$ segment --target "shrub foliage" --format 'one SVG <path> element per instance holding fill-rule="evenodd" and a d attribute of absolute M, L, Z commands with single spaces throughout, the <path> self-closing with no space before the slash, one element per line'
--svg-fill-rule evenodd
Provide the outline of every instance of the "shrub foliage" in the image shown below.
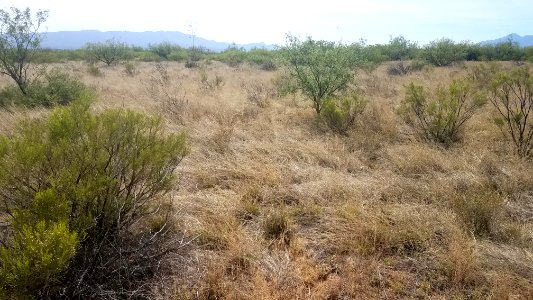
<path fill-rule="evenodd" d="M 518 154 L 523 157 L 529 156 L 533 154 L 533 118 L 530 113 L 533 113 L 533 79 L 527 65 L 513 70 L 509 72 L 500 72 L 493 81 L 489 99 L 496 109 L 499 116 L 495 119 L 496 123 L 501 129 L 512 141 Z"/>
<path fill-rule="evenodd" d="M 282 50 L 282 56 L 291 76 L 295 79 L 297 88 L 308 98 L 313 101 L 313 106 L 318 115 L 320 113 L 325 99 L 335 96 L 339 92 L 345 90 L 354 79 L 353 68 L 356 64 L 353 54 L 349 47 L 326 41 L 315 41 L 310 38 L 304 41 L 292 36 L 288 36 L 288 45 Z"/>
<path fill-rule="evenodd" d="M 43 79 L 33 81 L 26 86 L 26 94 L 24 94 L 17 88 L 13 86 L 8 86 L 0 91 L 0 106 L 15 105 L 21 105 L 29 107 L 34 107 L 38 106 L 51 107 L 58 105 L 66 105 L 75 99 L 86 98 L 93 98 L 92 90 L 85 85 L 81 80 L 67 73 L 55 69 L 44 74 Z"/>
<path fill-rule="evenodd" d="M 320 113 L 320 119 L 333 131 L 340 134 L 347 134 L 348 130 L 355 124 L 356 117 L 362 113 L 366 105 L 367 101 L 357 94 L 353 93 L 352 94 L 340 97 L 328 99 L 324 101 L 323 107 Z"/>
<path fill-rule="evenodd" d="M 122 60 L 124 60 L 128 54 L 129 48 L 126 44 L 119 41 L 115 39 L 112 39 L 105 42 L 93 43 L 88 43 L 86 46 L 86 50 L 88 57 L 89 61 L 94 62 L 100 61 L 104 63 L 109 66 L 116 64 Z"/>
<path fill-rule="evenodd" d="M 406 95 L 401 104 L 399 112 L 406 122 L 420 132 L 421 135 L 427 139 L 448 145 L 458 140 L 463 126 L 485 102 L 485 98 L 473 92 L 469 84 L 464 81 L 454 81 L 446 88 L 439 87 L 432 96 L 421 86 L 411 83 L 407 87 Z"/>
<path fill-rule="evenodd" d="M 424 49 L 423 55 L 426 60 L 430 63 L 436 66 L 447 66 L 451 65 L 456 62 L 462 61 L 466 59 L 466 49 L 465 45 L 461 44 L 457 44 L 451 39 L 444 38 L 442 39 L 433 41 L 428 44 Z"/>
<path fill-rule="evenodd" d="M 99 114 L 91 114 L 86 102 L 75 102 L 70 107 L 58 108 L 46 119 L 23 122 L 17 134 L 12 137 L 0 139 L 0 187 L 1 215 L 6 218 L 11 227 L 10 234 L 2 237 L 0 273 L 0 287 L 6 294 L 46 297 L 58 296 L 59 290 L 66 297 L 131 297 L 143 292 L 142 282 L 151 275 L 159 260 L 178 244 L 170 234 L 169 209 L 161 207 L 167 204 L 163 197 L 170 189 L 175 176 L 174 171 L 187 152 L 184 135 L 164 135 L 160 119 L 122 110 L 107 110 Z"/>

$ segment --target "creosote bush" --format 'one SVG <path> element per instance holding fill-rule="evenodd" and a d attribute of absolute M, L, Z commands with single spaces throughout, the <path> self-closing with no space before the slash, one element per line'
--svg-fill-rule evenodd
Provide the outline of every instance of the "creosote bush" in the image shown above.
<path fill-rule="evenodd" d="M 399 113 L 407 123 L 420 133 L 422 137 L 442 144 L 449 145 L 460 138 L 461 131 L 464 125 L 486 101 L 484 97 L 474 92 L 469 84 L 465 81 L 459 81 L 455 80 L 446 88 L 440 87 L 431 95 L 421 86 L 411 83 L 407 87 L 406 96 L 402 101 Z"/>
<path fill-rule="evenodd" d="M 491 86 L 489 99 L 498 112 L 498 116 L 495 121 L 505 135 L 510 138 L 519 156 L 526 157 L 533 155 L 533 118 L 530 113 L 533 113 L 533 77 L 530 72 L 529 67 L 525 66 L 506 72 L 500 72 L 493 81 Z"/>
<path fill-rule="evenodd" d="M 319 119 L 335 132 L 341 134 L 347 134 L 348 131 L 355 123 L 357 116 L 363 112 L 367 102 L 363 97 L 355 93 L 351 93 L 351 94 L 336 98 L 332 98 L 325 100 L 319 116 Z"/>
<path fill-rule="evenodd" d="M 11 228 L 1 237 L 0 291 L 8 297 L 66 298 L 117 298 L 142 297 L 146 291 L 146 283 L 168 253 L 180 245 L 177 232 L 173 232 L 170 206 L 165 194 L 170 190 L 175 177 L 174 171 L 188 151 L 184 134 L 163 134 L 162 120 L 126 110 L 107 110 L 98 114 L 91 114 L 88 101 L 76 101 L 69 106 L 55 109 L 47 118 L 23 121 L 12 137 L 0 137 L 0 215 Z"/>

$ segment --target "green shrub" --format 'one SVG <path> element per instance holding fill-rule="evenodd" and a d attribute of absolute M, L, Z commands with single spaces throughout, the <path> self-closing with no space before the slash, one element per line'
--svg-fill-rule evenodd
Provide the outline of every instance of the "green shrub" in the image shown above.
<path fill-rule="evenodd" d="M 430 63 L 436 66 L 448 66 L 456 62 L 465 60 L 466 56 L 466 46 L 462 44 L 457 44 L 451 39 L 444 38 L 442 39 L 433 41 L 428 45 L 424 48 L 423 57 Z"/>
<path fill-rule="evenodd" d="M 235 47 L 231 47 L 226 50 L 220 53 L 218 56 L 221 61 L 225 63 L 231 67 L 237 67 L 243 63 L 245 59 L 246 55 L 246 51 L 243 49 L 239 49 Z"/>
<path fill-rule="evenodd" d="M 324 103 L 320 115 L 320 120 L 326 124 L 332 130 L 340 134 L 346 134 L 350 128 L 355 124 L 356 117 L 362 113 L 366 105 L 367 101 L 360 96 L 354 93 L 350 95 L 336 98 L 327 99 Z"/>
<path fill-rule="evenodd" d="M 85 48 L 85 50 L 88 56 L 88 60 L 91 62 L 102 62 L 109 66 L 116 64 L 123 60 L 128 56 L 129 48 L 126 44 L 119 41 L 113 38 L 104 42 L 92 43 L 88 43 Z"/>
<path fill-rule="evenodd" d="M 416 42 L 409 41 L 402 36 L 395 37 L 391 37 L 389 42 L 386 46 L 385 44 L 383 54 L 388 56 L 389 60 L 396 61 L 400 61 L 407 60 L 415 58 L 416 54 L 418 51 L 418 46 Z"/>
<path fill-rule="evenodd" d="M 44 80 L 33 81 L 27 88 L 27 94 L 25 95 L 15 89 L 11 86 L 4 88 L 0 93 L 0 106 L 13 105 L 22 105 L 30 107 L 42 106 L 46 107 L 50 107 L 58 105 L 65 105 L 74 100 L 82 98 L 92 99 L 94 96 L 91 90 L 80 80 L 67 73 L 55 69 L 44 75 Z"/>
<path fill-rule="evenodd" d="M 477 64 L 471 67 L 469 71 L 469 76 L 474 87 L 480 90 L 490 90 L 493 81 L 496 75 L 502 71 L 502 66 L 495 62 L 485 63 Z"/>
<path fill-rule="evenodd" d="M 188 53 L 186 50 L 187 49 L 178 49 L 171 52 L 168 57 L 168 60 L 175 61 L 182 61 L 186 60 L 189 54 Z"/>
<path fill-rule="evenodd" d="M 4 87 L 0 91 L 0 107 L 7 107 L 13 105 L 21 105 L 26 102 L 25 101 L 26 97 L 17 86 L 12 85 Z"/>
<path fill-rule="evenodd" d="M 433 95 L 428 94 L 423 87 L 410 83 L 407 87 L 406 96 L 402 101 L 399 113 L 405 121 L 421 134 L 424 138 L 448 145 L 458 140 L 464 125 L 485 102 L 485 98 L 473 91 L 470 85 L 464 81 L 454 81 L 446 88 L 439 87 Z"/>
<path fill-rule="evenodd" d="M 177 45 L 174 45 L 168 42 L 162 42 L 162 43 L 151 45 L 148 47 L 151 52 L 157 55 L 163 59 L 168 60 L 170 55 L 174 50 L 182 48 Z"/>
<path fill-rule="evenodd" d="M 75 252 L 79 242 L 77 233 L 70 230 L 68 226 L 68 217 L 71 210 L 67 201 L 57 196 L 52 189 L 37 193 L 28 207 L 16 209 L 13 213 L 13 224 L 14 235 L 10 247 L 0 246 L 0 290 L 21 297 L 31 295 L 37 291 L 58 280 L 58 275 L 66 269 Z"/>
<path fill-rule="evenodd" d="M 489 99 L 498 112 L 498 116 L 495 121 L 505 135 L 510 138 L 518 154 L 523 157 L 527 157 L 533 154 L 533 119 L 531 115 L 533 112 L 533 77 L 527 65 L 508 72 L 502 72 L 498 73 L 492 83 Z"/>
<path fill-rule="evenodd" d="M 533 46 L 529 46 L 529 47 L 524 48 L 524 57 L 528 62 L 533 63 Z"/>
<path fill-rule="evenodd" d="M 35 278 L 37 286 L 29 286 L 28 294 L 36 296 L 45 294 L 52 298 L 60 296 L 69 298 L 130 297 L 136 294 L 131 291 L 142 292 L 144 284 L 153 274 L 158 264 L 179 242 L 168 219 L 172 212 L 163 195 L 170 190 L 175 177 L 174 171 L 188 151 L 183 134 L 164 134 L 160 119 L 125 110 L 107 110 L 96 115 L 90 112 L 88 103 L 76 101 L 67 107 L 56 108 L 47 118 L 24 121 L 19 127 L 18 132 L 9 138 L 0 138 L 0 215 L 7 217 L 11 228 L 3 255 L 12 261 L 28 261 L 28 272 L 2 264 L 2 270 L 17 282 L 21 278 Z M 157 220 L 157 228 L 147 225 L 153 223 Z M 47 257 L 55 257 L 51 262 Z"/>
<path fill-rule="evenodd" d="M 28 102 L 27 105 L 32 106 L 42 106 L 49 107 L 57 105 L 65 105 L 71 102 L 71 101 L 85 97 L 92 97 L 90 89 L 79 79 L 67 73 L 55 69 L 45 75 L 45 80 L 35 82 L 30 85 Z"/>

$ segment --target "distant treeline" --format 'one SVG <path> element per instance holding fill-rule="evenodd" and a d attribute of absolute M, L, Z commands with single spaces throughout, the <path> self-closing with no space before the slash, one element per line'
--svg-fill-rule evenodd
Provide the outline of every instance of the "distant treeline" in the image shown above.
<path fill-rule="evenodd" d="M 367 45 L 364 41 L 342 46 L 353 50 L 353 55 L 365 61 L 370 65 L 388 61 L 421 60 L 437 66 L 444 66 L 461 61 L 528 61 L 533 62 L 533 47 L 527 47 L 523 48 L 511 40 L 494 45 L 482 45 L 469 42 L 457 42 L 446 38 L 435 40 L 426 45 L 422 45 L 406 39 L 402 36 L 391 38 L 387 44 Z M 256 64 L 267 68 L 274 65 L 282 48 L 273 50 L 261 49 L 246 50 L 233 45 L 220 52 L 216 52 L 200 47 L 185 48 L 166 42 L 152 45 L 146 48 L 124 45 L 126 52 L 123 60 L 150 61 L 186 61 L 211 60 L 220 61 L 235 66 L 245 62 Z M 78 50 L 61 50 L 41 49 L 34 61 L 45 63 L 85 60 L 90 57 L 88 51 L 90 47 L 86 47 Z"/>

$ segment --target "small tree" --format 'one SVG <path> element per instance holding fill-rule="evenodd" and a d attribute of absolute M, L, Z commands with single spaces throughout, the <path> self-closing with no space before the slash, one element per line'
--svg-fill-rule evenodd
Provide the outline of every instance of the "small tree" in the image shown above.
<path fill-rule="evenodd" d="M 29 7 L 22 11 L 14 7 L 10 7 L 11 12 L 0 9 L 0 73 L 11 77 L 16 83 L 23 94 L 26 95 L 29 78 L 28 70 L 32 59 L 39 47 L 42 38 L 38 31 L 40 27 L 46 20 L 48 16 L 48 11 L 38 10 L 33 19 Z"/>
<path fill-rule="evenodd" d="M 90 60 L 95 61 L 99 61 L 104 63 L 108 66 L 115 64 L 126 58 L 129 48 L 126 44 L 119 41 L 113 38 L 102 43 L 88 43 L 86 46 L 86 50 L 88 54 Z"/>
<path fill-rule="evenodd" d="M 313 106 L 318 115 L 320 113 L 325 99 L 335 96 L 335 94 L 346 89 L 354 79 L 353 68 L 357 64 L 355 59 L 349 54 L 353 53 L 348 47 L 331 42 L 323 41 L 315 41 L 310 38 L 302 42 L 298 38 L 288 35 L 287 37 L 288 45 L 282 49 L 282 56 L 291 76 L 295 79 L 298 89 L 308 98 L 313 101 Z"/>
<path fill-rule="evenodd" d="M 399 112 L 406 122 L 414 128 L 419 131 L 422 136 L 431 140 L 448 145 L 457 140 L 464 125 L 485 102 L 485 98 L 472 92 L 471 86 L 463 81 L 453 81 L 447 89 L 440 86 L 432 96 L 428 94 L 423 87 L 410 83 L 407 88 L 406 96 L 402 102 Z"/>
<path fill-rule="evenodd" d="M 524 66 L 513 70 L 509 72 L 500 72 L 494 81 L 493 81 L 489 99 L 498 112 L 499 117 L 495 118 L 495 122 L 506 136 L 510 136 L 518 154 L 523 157 L 529 156 L 533 154 L 533 120 L 530 114 L 533 112 L 533 77 L 530 72 L 528 67 Z"/>

